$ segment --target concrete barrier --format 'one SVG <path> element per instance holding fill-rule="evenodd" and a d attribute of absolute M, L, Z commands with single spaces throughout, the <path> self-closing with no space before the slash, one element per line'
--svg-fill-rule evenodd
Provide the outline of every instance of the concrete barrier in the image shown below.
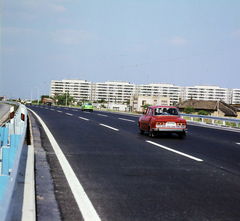
<path fill-rule="evenodd" d="M 20 103 L 18 110 L 15 114 L 13 119 L 10 119 L 10 121 L 4 124 L 2 128 L 0 128 L 0 139 L 1 143 L 0 152 L 0 220 L 10 220 L 12 209 L 11 205 L 13 204 L 12 200 L 12 196 L 14 195 L 15 188 L 17 180 L 18 170 L 21 156 L 26 134 L 27 128 L 27 110 L 25 106 Z"/>

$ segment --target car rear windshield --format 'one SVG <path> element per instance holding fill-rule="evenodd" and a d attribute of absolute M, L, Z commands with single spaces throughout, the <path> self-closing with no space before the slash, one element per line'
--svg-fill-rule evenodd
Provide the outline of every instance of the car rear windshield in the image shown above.
<path fill-rule="evenodd" d="M 164 108 L 160 107 L 162 108 L 155 108 L 153 114 L 153 116 L 164 115 L 175 115 L 173 116 L 179 115 L 179 113 L 177 109 L 176 108 L 172 108 L 162 107 Z"/>
<path fill-rule="evenodd" d="M 85 105 L 92 105 L 92 103 L 85 103 Z"/>

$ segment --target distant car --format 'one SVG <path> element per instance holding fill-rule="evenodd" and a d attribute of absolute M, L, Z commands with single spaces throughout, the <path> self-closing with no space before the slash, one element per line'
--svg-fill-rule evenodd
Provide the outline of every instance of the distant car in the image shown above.
<path fill-rule="evenodd" d="M 31 100 L 27 100 L 26 103 L 26 105 L 32 105 L 32 104 Z"/>
<path fill-rule="evenodd" d="M 92 103 L 88 102 L 86 102 L 82 104 L 82 111 L 88 110 L 89 111 L 93 111 L 93 107 Z"/>
<path fill-rule="evenodd" d="M 180 117 L 180 114 L 177 108 L 172 106 L 162 106 L 159 105 L 155 106 L 149 106 L 146 111 L 144 115 L 139 118 L 139 122 L 138 123 L 141 134 L 144 134 L 145 131 L 148 132 L 150 137 L 155 137 L 157 134 L 162 133 L 170 133 L 168 134 L 176 133 L 181 138 L 185 137 L 187 132 L 187 124 L 186 120 Z"/>

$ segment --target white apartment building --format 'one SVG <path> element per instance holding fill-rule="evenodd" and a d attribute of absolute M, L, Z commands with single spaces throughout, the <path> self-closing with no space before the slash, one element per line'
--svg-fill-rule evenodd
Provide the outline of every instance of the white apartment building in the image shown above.
<path fill-rule="evenodd" d="M 77 101 L 84 99 L 87 100 L 91 100 L 92 92 L 91 94 L 92 83 L 85 80 L 71 79 L 72 80 L 66 79 L 62 79 L 64 80 L 52 80 L 51 83 L 51 96 L 54 97 L 55 95 L 69 93 L 70 96 L 75 97 L 73 98 Z"/>
<path fill-rule="evenodd" d="M 231 90 L 230 90 L 226 88 L 220 88 L 219 86 L 203 85 L 197 85 L 194 87 L 185 87 L 184 90 L 184 97 L 182 97 L 182 100 L 188 100 L 192 98 L 192 99 L 201 100 L 211 100 L 213 101 L 220 100 L 220 99 L 226 103 L 231 103 Z"/>
<path fill-rule="evenodd" d="M 181 87 L 179 86 L 175 86 L 172 84 L 153 83 L 152 83 L 148 85 L 138 85 L 137 88 L 137 94 L 140 96 L 163 97 L 169 97 L 170 99 L 170 103 L 171 105 L 175 103 L 179 102 L 179 98 L 181 97 Z"/>
<path fill-rule="evenodd" d="M 108 81 L 104 83 L 93 83 L 92 86 L 92 99 L 90 100 L 94 100 L 94 101 L 103 99 L 108 102 L 111 103 L 122 103 L 127 102 L 130 98 L 131 95 L 135 93 L 136 84 L 130 84 L 129 82 L 115 81 Z"/>
<path fill-rule="evenodd" d="M 221 100 L 229 104 L 240 104 L 240 89 L 234 89 L 220 88 L 219 86 L 203 85 L 198 85 L 191 87 L 176 86 L 172 84 L 158 83 L 152 83 L 148 85 L 142 85 L 130 84 L 129 82 L 115 81 L 108 81 L 104 83 L 97 83 L 87 82 L 86 80 L 70 79 L 65 79 L 61 80 L 51 80 L 51 96 L 53 97 L 58 94 L 69 93 L 76 101 L 80 101 L 85 100 L 95 101 L 103 99 L 109 103 L 116 103 L 120 104 L 125 102 L 129 100 L 131 96 L 144 96 L 155 97 L 170 98 L 170 105 L 177 103 L 181 100 L 182 101 L 190 99 L 203 100 Z"/>
<path fill-rule="evenodd" d="M 66 79 L 60 80 L 62 81 L 56 80 L 51 80 L 51 96 L 53 97 L 58 94 L 62 94 L 67 93 L 71 96 L 77 101 L 88 100 L 95 101 L 103 99 L 110 103 L 123 103 L 129 101 L 130 97 L 135 91 L 136 85 L 128 82 L 114 81 L 108 81 L 104 83 L 92 83 L 85 80 L 81 80 L 73 79 L 70 80 Z"/>
<path fill-rule="evenodd" d="M 232 104 L 240 104 L 240 89 L 232 89 Z"/>

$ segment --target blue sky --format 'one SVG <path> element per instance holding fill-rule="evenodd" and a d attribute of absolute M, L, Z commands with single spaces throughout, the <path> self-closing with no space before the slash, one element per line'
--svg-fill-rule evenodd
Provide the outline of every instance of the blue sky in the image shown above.
<path fill-rule="evenodd" d="M 9 98 L 30 98 L 32 89 L 34 99 L 37 99 L 38 89 L 40 94 L 48 94 L 51 80 L 74 79 L 84 79 L 91 82 L 102 82 L 119 80 L 137 84 L 162 83 L 171 83 L 178 86 L 215 85 L 225 88 L 240 88 L 240 0 L 234 0 L 100 0 L 1 0 L 1 81 L 0 96 L 5 95 Z"/>

